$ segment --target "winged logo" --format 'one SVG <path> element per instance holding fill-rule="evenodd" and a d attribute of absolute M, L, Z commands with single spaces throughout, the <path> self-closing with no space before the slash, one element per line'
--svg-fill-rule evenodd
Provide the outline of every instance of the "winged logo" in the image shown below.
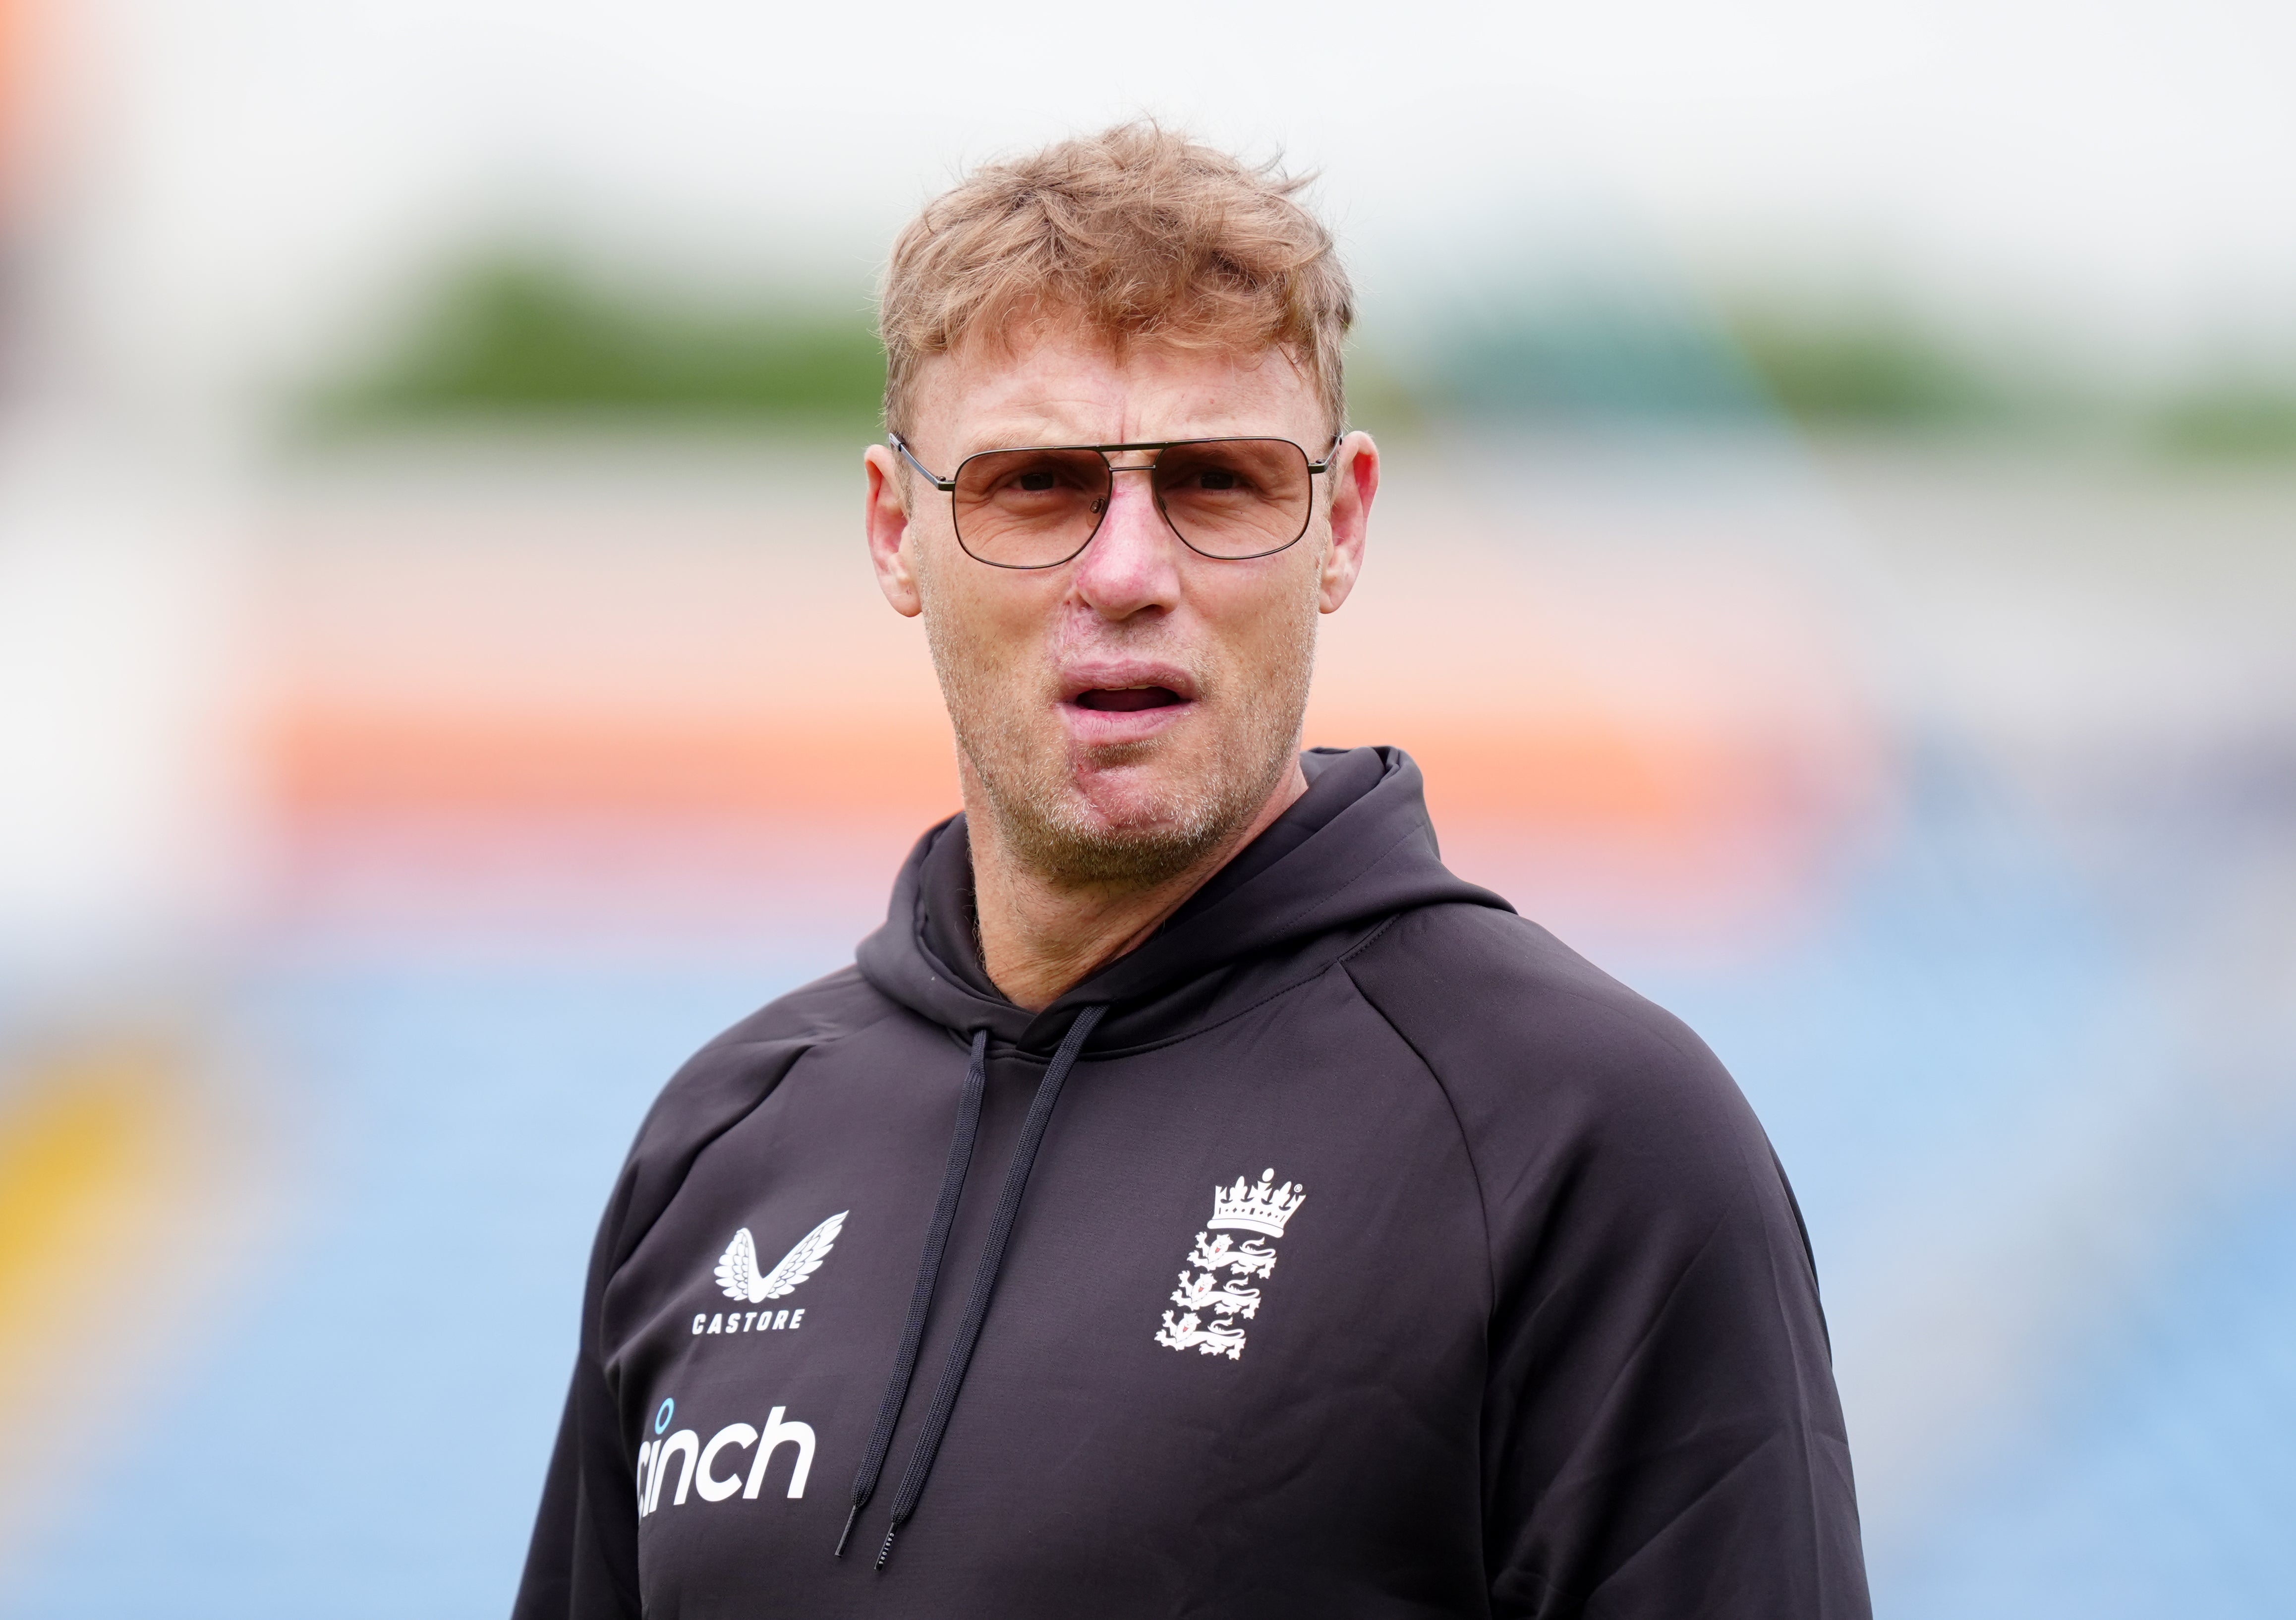
<path fill-rule="evenodd" d="M 830 1216 L 799 1240 L 771 1271 L 760 1273 L 752 1234 L 747 1227 L 739 1229 L 716 1267 L 715 1277 L 726 1296 L 753 1304 L 785 1296 L 819 1269 L 840 1232 L 849 1210 Z"/>

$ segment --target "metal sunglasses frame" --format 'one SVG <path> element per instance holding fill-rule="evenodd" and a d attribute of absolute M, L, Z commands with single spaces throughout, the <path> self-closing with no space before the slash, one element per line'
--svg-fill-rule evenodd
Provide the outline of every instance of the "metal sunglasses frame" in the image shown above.
<path fill-rule="evenodd" d="M 981 456 L 1087 450 L 1100 454 L 1112 478 L 1118 473 L 1154 473 L 1155 463 L 1121 466 L 1107 459 L 1111 453 L 1162 450 L 1221 443 L 1288 442 L 1307 459 L 1305 449 L 1277 435 L 1229 435 L 1179 440 L 1119 443 L 1003 447 L 972 453 L 959 463 L 955 473 L 945 478 L 924 466 L 898 432 L 889 434 L 889 444 L 939 490 L 952 497 L 952 528 L 964 554 L 987 566 L 1029 572 L 1066 564 L 1089 546 L 1107 516 L 1104 504 L 1093 527 L 1072 552 L 1054 561 L 1038 563 L 997 563 L 972 552 L 955 521 L 954 496 L 964 465 Z M 1246 561 L 1275 555 L 1297 544 L 1313 521 L 1312 497 L 1299 531 L 1285 543 L 1255 553 L 1229 556 L 1201 550 L 1172 522 L 1160 493 L 1155 496 L 1157 508 L 1171 532 L 1195 554 L 1215 561 Z M 1329 471 L 1347 434 L 1337 432 L 1321 460 L 1308 459 L 1310 480 Z"/>

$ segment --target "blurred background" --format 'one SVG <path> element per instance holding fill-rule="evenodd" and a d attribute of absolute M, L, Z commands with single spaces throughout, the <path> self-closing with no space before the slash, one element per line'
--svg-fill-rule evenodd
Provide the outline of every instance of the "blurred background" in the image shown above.
<path fill-rule="evenodd" d="M 0 0 L 0 1411 L 18 1461 L 0 1474 L 0 1611 L 29 1616 L 498 1616 L 508 1606 L 570 1358 L 588 1234 L 640 1112 L 684 1054 L 757 1003 L 849 959 L 914 833 L 955 806 L 952 757 L 920 635 L 880 605 L 859 545 L 857 466 L 881 379 L 869 288 L 893 230 L 968 162 L 1143 112 L 1308 169 L 1361 282 L 1354 409 L 1390 457 L 1368 572 L 1326 635 L 1309 742 L 1401 744 L 1424 764 L 1448 859 L 1700 1028 L 1737 1073 L 1793 1172 L 1819 1255 L 1883 1617 L 2284 1616 L 2296 1608 L 2296 11 L 2262 0 L 2064 0 L 1276 7 L 1144 17 L 1005 1 L 851 13 L 724 0 Z"/>

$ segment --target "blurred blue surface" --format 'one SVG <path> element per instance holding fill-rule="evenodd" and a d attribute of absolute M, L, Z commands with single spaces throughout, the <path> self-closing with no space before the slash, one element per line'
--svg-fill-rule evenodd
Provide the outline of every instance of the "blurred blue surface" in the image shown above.
<path fill-rule="evenodd" d="M 373 959 L 278 969 L 250 988 L 247 1013 L 294 1077 L 309 1173 L 292 1244 L 261 1267 L 258 1302 L 208 1347 L 162 1415 L 86 1494 L 92 1509 L 30 1560 L 8 1607 L 25 1616 L 482 1616 L 507 1609 L 569 1363 L 586 1246 L 619 1156 L 654 1090 L 693 1047 L 748 1009 L 840 958 L 827 942 L 786 958 L 625 967 Z M 2052 1169 L 2135 1120 L 2180 1057 L 2135 941 L 1980 769 L 1945 753 L 1915 757 L 1908 810 L 1885 849 L 1847 876 L 1824 924 L 1759 958 L 1708 967 L 1612 951 L 1604 964 L 1685 1016 L 1733 1066 L 1771 1131 L 1801 1192 L 1845 1358 L 1887 1336 L 1905 1244 L 1991 1267 L 1993 1232 L 2027 1225 Z M 2090 1279 L 2005 1401 L 1980 1387 L 1952 1398 L 1978 1420 L 1931 1470 L 1943 1484 L 1880 1527 L 1874 1566 L 1879 1612 L 1892 1620 L 1998 1616 L 2284 1614 L 2296 1583 L 2296 1467 L 2278 1440 L 2296 1428 L 2296 1196 L 2262 1172 L 2185 1197 L 2172 1249 Z M 1997 1287 L 2054 1287 L 2042 1271 L 2005 1265 Z"/>
<path fill-rule="evenodd" d="M 2185 1235 L 2152 1287 L 2064 1364 L 2030 1429 L 1977 1482 L 1893 1596 L 1897 1614 L 1985 1620 L 2059 1615 L 2112 1620 L 2201 1613 L 2224 1620 L 2276 1620 L 2296 1610 L 2296 1464 L 2285 1440 L 2296 1425 L 2296 1192 L 2284 1182 L 2251 1189 Z"/>
<path fill-rule="evenodd" d="M 299 1078 L 310 1164 L 292 1247 L 266 1259 L 250 1302 L 190 1370 L 176 1396 L 87 1493 L 93 1510 L 32 1558 L 7 1608 L 22 1616 L 493 1616 L 507 1612 L 570 1362 L 587 1246 L 620 1157 L 654 1091 L 701 1040 L 806 974 L 754 963 L 709 970 L 490 967 L 372 964 L 281 973 L 253 989 L 251 1012 Z"/>

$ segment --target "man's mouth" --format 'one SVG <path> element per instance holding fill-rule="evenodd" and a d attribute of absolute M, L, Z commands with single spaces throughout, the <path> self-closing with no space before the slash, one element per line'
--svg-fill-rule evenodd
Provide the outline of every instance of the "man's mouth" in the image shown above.
<path fill-rule="evenodd" d="M 1186 701 L 1170 688 L 1160 686 L 1144 686 L 1121 688 L 1089 688 L 1077 695 L 1071 701 L 1078 707 L 1103 711 L 1128 712 L 1173 706 Z"/>

